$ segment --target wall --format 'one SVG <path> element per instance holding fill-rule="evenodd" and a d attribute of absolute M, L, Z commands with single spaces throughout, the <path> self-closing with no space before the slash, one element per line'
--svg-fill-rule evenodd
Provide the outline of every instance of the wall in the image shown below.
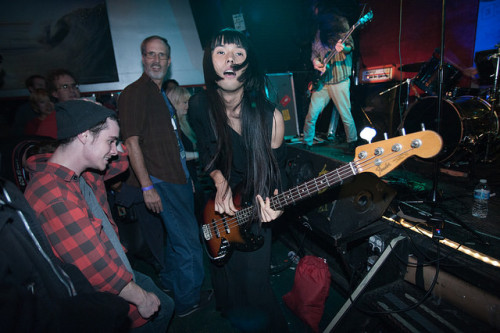
<path fill-rule="evenodd" d="M 143 1 L 127 0 L 107 0 L 110 24 L 115 53 L 120 79 L 119 83 L 94 85 L 84 88 L 91 90 L 108 90 L 121 89 L 138 78 L 142 72 L 140 53 L 139 48 L 140 44 L 145 37 L 156 34 L 167 38 L 172 50 L 172 63 L 169 75 L 183 85 L 203 84 L 202 57 L 202 49 L 201 45 L 188 1 L 178 0 L 163 1 L 159 0 L 147 0 Z"/>
<path fill-rule="evenodd" d="M 366 67 L 378 66 L 390 64 L 398 65 L 429 61 L 435 49 L 441 46 L 442 1 L 436 0 L 405 1 L 399 0 L 367 0 L 368 8 L 373 9 L 374 19 L 363 29 L 359 31 L 361 64 Z M 445 59 L 462 68 L 473 67 L 475 35 L 479 0 L 447 0 L 445 10 Z M 411 77 L 417 73 L 408 73 L 407 76 Z"/>
<path fill-rule="evenodd" d="M 141 57 L 139 47 L 143 39 L 150 35 L 156 34 L 167 38 L 172 49 L 172 63 L 169 75 L 179 81 L 180 85 L 195 85 L 203 83 L 202 60 L 202 49 L 189 3 L 183 0 L 146 0 L 142 1 L 130 0 L 107 0 L 106 2 L 116 62 L 119 78 L 118 82 L 84 85 L 80 87 L 82 92 L 107 91 L 121 90 L 140 76 L 142 72 Z M 28 96 L 27 89 L 0 91 L 0 97 Z"/>

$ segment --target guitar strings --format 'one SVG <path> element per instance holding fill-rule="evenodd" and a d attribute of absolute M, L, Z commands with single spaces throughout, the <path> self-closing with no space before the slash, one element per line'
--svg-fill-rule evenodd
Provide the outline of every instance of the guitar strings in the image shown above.
<path fill-rule="evenodd" d="M 276 199 L 281 202 L 283 198 L 291 196 L 295 201 L 312 195 L 309 191 L 315 187 L 317 191 L 316 190 L 313 194 L 322 189 L 326 188 L 339 182 L 344 178 L 356 174 L 356 170 L 363 170 L 363 167 L 369 165 L 375 156 L 366 160 L 348 163 L 319 177 L 310 180 L 288 191 L 286 191 L 273 197 L 272 208 L 274 209 L 283 207 L 282 205 L 278 206 L 275 203 Z M 235 216 L 224 217 L 220 219 L 212 221 L 210 224 L 211 237 L 215 233 L 216 237 L 222 232 L 226 232 L 226 229 L 230 229 L 237 225 L 240 218 L 247 219 L 252 215 L 251 211 L 253 207 L 247 207 L 237 212 Z M 327 181 L 322 183 L 320 188 L 318 185 L 318 180 L 323 179 Z M 299 188 L 306 188 L 308 193 L 299 192 Z M 353 174 L 353 168 L 355 169 Z"/>
<path fill-rule="evenodd" d="M 374 163 L 381 157 L 377 156 L 373 156 L 365 160 L 354 161 L 342 166 L 323 175 L 312 179 L 294 188 L 279 194 L 271 198 L 271 206 L 274 210 L 284 208 L 283 202 L 288 203 L 298 201 L 311 196 L 322 190 L 332 186 L 340 182 L 348 177 L 356 175 L 359 171 L 364 172 L 379 166 Z M 214 235 L 218 237 L 223 233 L 227 234 L 227 231 L 239 224 L 238 220 L 242 219 L 247 220 L 252 216 L 252 207 L 246 207 L 236 212 L 236 216 L 226 216 L 206 224 L 210 227 L 210 233 L 211 239 Z M 405 151 L 392 152 L 385 157 L 384 163 L 393 159 L 413 149 L 413 147 Z M 299 188 L 306 188 L 300 192 Z"/>

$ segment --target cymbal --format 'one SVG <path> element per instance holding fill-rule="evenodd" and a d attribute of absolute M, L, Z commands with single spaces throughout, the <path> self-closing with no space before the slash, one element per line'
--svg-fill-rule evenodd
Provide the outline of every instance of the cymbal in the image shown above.
<path fill-rule="evenodd" d="M 427 62 L 416 62 L 414 63 L 406 64 L 399 67 L 398 70 L 404 72 L 419 72 L 420 68 Z"/>

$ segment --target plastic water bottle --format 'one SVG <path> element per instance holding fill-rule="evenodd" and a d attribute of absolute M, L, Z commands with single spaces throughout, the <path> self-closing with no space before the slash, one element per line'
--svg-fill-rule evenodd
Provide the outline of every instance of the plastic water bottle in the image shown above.
<path fill-rule="evenodd" d="M 293 264 L 297 265 L 299 263 L 300 259 L 300 257 L 293 251 L 289 251 L 288 253 L 288 257 L 291 262 L 293 262 Z"/>
<path fill-rule="evenodd" d="M 490 196 L 490 190 L 486 179 L 480 179 L 480 183 L 475 187 L 474 192 L 474 200 L 472 208 L 472 215 L 479 218 L 486 218 L 488 213 L 488 203 Z"/>

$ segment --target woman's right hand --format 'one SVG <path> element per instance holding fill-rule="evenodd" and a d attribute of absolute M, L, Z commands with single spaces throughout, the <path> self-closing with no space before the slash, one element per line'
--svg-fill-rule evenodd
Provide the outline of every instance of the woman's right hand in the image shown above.
<path fill-rule="evenodd" d="M 227 181 L 224 179 L 215 184 L 217 191 L 215 199 L 215 211 L 222 214 L 228 214 L 226 215 L 234 216 L 237 210 L 234 204 L 233 200 L 232 191 Z"/>

